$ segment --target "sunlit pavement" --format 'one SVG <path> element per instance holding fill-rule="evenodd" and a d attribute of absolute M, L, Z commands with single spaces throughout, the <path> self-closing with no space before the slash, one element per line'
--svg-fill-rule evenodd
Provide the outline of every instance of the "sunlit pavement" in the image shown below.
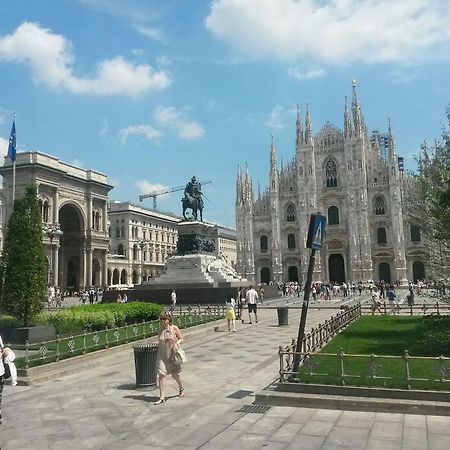
<path fill-rule="evenodd" d="M 154 449 L 165 448 L 188 449 L 254 448 L 287 449 L 425 449 L 434 450 L 450 448 L 450 417 L 377 413 L 372 412 L 328 410 L 288 407 L 270 407 L 257 413 L 247 406 L 252 405 L 255 393 L 276 380 L 279 367 L 278 345 L 286 345 L 297 333 L 301 307 L 289 308 L 289 326 L 278 326 L 275 305 L 285 304 L 286 299 L 277 299 L 271 307 L 259 308 L 258 324 L 248 324 L 248 315 L 244 313 L 245 323 L 237 322 L 237 333 L 228 333 L 224 320 L 220 322 L 219 332 L 214 332 L 212 326 L 203 334 L 192 335 L 186 330 L 184 346 L 190 361 L 183 369 L 182 376 L 186 392 L 186 398 L 177 398 L 176 383 L 167 379 L 166 402 L 158 406 L 152 404 L 159 397 L 156 389 L 135 389 L 133 354 L 128 350 L 113 358 L 105 357 L 102 366 L 30 387 L 4 387 L 3 420 L 0 430 L 0 449 Z M 323 322 L 337 311 L 326 308 L 311 308 L 308 314 L 307 330 Z"/>

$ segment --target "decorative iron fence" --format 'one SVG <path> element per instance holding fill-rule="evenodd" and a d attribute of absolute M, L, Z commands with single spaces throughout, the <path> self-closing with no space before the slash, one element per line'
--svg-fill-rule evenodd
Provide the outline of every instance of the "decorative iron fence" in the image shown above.
<path fill-rule="evenodd" d="M 380 310 L 375 310 L 374 312 L 373 306 L 367 305 L 361 306 L 362 314 L 379 314 L 380 312 L 385 315 L 394 313 L 400 315 L 430 315 L 434 314 L 439 315 L 446 315 L 450 314 L 450 305 L 437 302 L 433 303 L 426 303 L 410 305 L 404 304 L 395 304 L 392 309 L 390 303 L 383 302 L 380 306 Z"/>
<path fill-rule="evenodd" d="M 324 324 L 319 324 L 316 328 L 312 328 L 310 332 L 305 335 L 302 341 L 301 350 L 301 355 L 300 364 L 302 364 L 306 355 L 313 353 L 321 348 L 333 337 L 340 331 L 362 315 L 360 302 L 347 310 L 338 312 L 338 314 L 325 321 Z M 296 339 L 292 339 L 291 343 L 284 347 L 280 346 L 278 351 L 280 360 L 280 381 L 285 381 L 287 376 L 298 376 L 292 371 L 293 367 L 294 357 L 297 341 Z"/>
<path fill-rule="evenodd" d="M 26 368 L 58 361 L 72 357 L 86 354 L 95 351 L 105 349 L 122 344 L 151 337 L 158 334 L 160 324 L 159 319 L 120 327 L 110 328 L 106 327 L 104 330 L 91 332 L 85 331 L 81 334 L 62 338 L 57 336 L 55 340 L 43 341 L 38 344 L 31 344 L 27 341 L 25 347 L 25 356 L 16 358 L 16 365 L 20 368 Z M 182 329 L 214 321 L 223 318 L 225 314 L 225 308 L 221 305 L 212 305 L 214 306 L 188 307 L 180 313 L 173 316 L 173 323 Z"/>
<path fill-rule="evenodd" d="M 409 389 L 413 388 L 418 389 L 448 389 L 449 377 L 449 364 L 450 358 L 442 356 L 438 357 L 412 357 L 406 350 L 402 356 L 375 355 L 345 354 L 341 347 L 337 354 L 325 353 L 302 353 L 303 364 L 299 374 L 302 381 L 320 383 L 326 380 L 326 384 L 355 385 L 362 385 L 368 387 L 380 387 Z"/>

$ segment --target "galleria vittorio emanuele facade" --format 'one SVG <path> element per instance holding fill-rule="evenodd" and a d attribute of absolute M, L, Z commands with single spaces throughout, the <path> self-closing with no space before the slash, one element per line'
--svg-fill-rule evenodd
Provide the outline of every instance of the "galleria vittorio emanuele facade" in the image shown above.
<path fill-rule="evenodd" d="M 313 133 L 311 116 L 307 107 L 305 123 L 297 111 L 295 156 L 287 165 L 279 167 L 273 139 L 270 152 L 269 186 L 262 192 L 254 193 L 249 167 L 244 174 L 239 168 L 237 178 L 236 217 L 238 245 L 237 270 L 241 275 L 258 283 L 274 281 L 305 281 L 310 253 L 305 247 L 310 215 L 319 211 L 328 219 L 324 246 L 317 256 L 313 281 L 334 282 L 380 281 L 404 283 L 426 277 L 428 273 L 429 250 L 419 227 L 408 207 L 410 195 L 414 190 L 414 177 L 403 170 L 403 159 L 397 155 L 390 120 L 387 133 L 368 132 L 354 83 L 352 101 L 350 107 L 345 100 L 343 131 L 328 121 L 317 133 Z"/>

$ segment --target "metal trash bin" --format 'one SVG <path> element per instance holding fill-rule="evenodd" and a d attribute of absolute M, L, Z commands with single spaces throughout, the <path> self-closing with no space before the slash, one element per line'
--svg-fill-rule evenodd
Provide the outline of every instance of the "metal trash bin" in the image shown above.
<path fill-rule="evenodd" d="M 288 312 L 289 308 L 287 307 L 278 307 L 277 309 L 278 321 L 278 325 L 280 326 L 284 325 L 288 325 Z"/>
<path fill-rule="evenodd" d="M 157 360 L 158 344 L 141 344 L 143 345 L 133 346 L 135 364 L 136 386 L 140 387 L 156 385 L 157 373 Z"/>

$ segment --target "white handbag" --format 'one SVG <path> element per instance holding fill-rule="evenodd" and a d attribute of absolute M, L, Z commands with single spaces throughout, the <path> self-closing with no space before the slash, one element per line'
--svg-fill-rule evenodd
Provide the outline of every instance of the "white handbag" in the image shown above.
<path fill-rule="evenodd" d="M 174 364 L 179 365 L 187 363 L 187 357 L 184 350 L 180 347 L 177 347 L 174 352 L 173 359 Z"/>

